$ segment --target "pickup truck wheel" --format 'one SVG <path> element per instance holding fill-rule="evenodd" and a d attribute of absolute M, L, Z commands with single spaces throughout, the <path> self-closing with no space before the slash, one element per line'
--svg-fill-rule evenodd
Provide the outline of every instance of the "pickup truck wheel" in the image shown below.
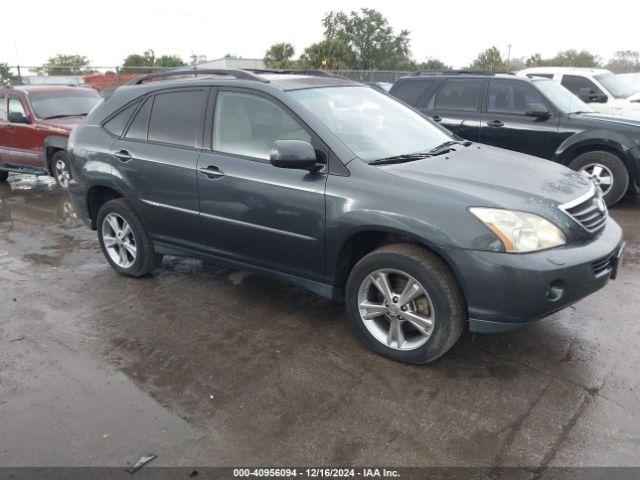
<path fill-rule="evenodd" d="M 463 296 L 455 278 L 447 266 L 436 256 L 419 246 L 410 244 L 396 244 L 379 248 L 362 258 L 352 270 L 347 281 L 346 300 L 350 321 L 362 340 L 375 351 L 396 360 L 416 364 L 424 364 L 435 360 L 446 353 L 459 338 L 466 320 L 466 311 Z"/>
<path fill-rule="evenodd" d="M 61 188 L 66 189 L 69 187 L 69 183 L 72 177 L 70 168 L 69 168 L 67 156 L 66 152 L 62 151 L 57 151 L 53 156 L 51 166 L 52 164 L 53 175 L 56 181 Z"/>
<path fill-rule="evenodd" d="M 98 238 L 103 253 L 113 268 L 120 274 L 133 277 L 140 277 L 149 273 L 158 266 L 162 259 L 160 255 L 155 254 L 150 236 L 139 217 L 126 199 L 120 198 L 105 203 L 99 210 L 97 221 Z"/>
<path fill-rule="evenodd" d="M 0 182 L 4 182 L 7 181 L 9 174 L 9 172 L 7 171 L 0 171 Z"/>
<path fill-rule="evenodd" d="M 608 206 L 614 205 L 624 196 L 627 191 L 629 184 L 629 174 L 625 165 L 621 159 L 612 153 L 604 151 L 592 151 L 580 155 L 573 160 L 569 165 L 569 167 L 582 173 L 596 182 L 600 188 L 603 194 L 603 198 Z"/>

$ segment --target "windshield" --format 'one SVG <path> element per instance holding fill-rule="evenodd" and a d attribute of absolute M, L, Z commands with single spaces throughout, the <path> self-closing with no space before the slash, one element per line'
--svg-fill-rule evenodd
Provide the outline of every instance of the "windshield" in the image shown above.
<path fill-rule="evenodd" d="M 592 112 L 594 110 L 567 89 L 560 84 L 551 80 L 541 80 L 534 80 L 535 85 L 559 110 L 565 114 L 579 112 Z"/>
<path fill-rule="evenodd" d="M 600 82 L 605 89 L 616 99 L 623 99 L 629 97 L 635 93 L 633 89 L 617 76 L 609 72 L 603 74 L 595 75 L 594 78 Z"/>
<path fill-rule="evenodd" d="M 352 87 L 332 87 L 307 89 L 290 92 L 290 94 L 310 111 L 362 160 L 369 161 L 421 152 L 427 152 L 444 143 L 453 139 L 451 135 L 435 125 L 416 112 L 399 102 L 371 88 L 354 86 Z"/>
<path fill-rule="evenodd" d="M 28 97 L 32 108 L 36 116 L 41 119 L 88 114 L 97 104 L 101 100 L 101 96 L 94 90 L 88 89 L 80 89 L 76 90 L 67 90 L 52 92 L 30 92 Z"/>

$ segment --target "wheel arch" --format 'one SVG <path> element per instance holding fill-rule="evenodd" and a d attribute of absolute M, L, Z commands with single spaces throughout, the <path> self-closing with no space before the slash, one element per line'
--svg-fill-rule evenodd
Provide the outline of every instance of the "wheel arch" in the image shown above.
<path fill-rule="evenodd" d="M 338 255 L 328 271 L 328 276 L 334 287 L 335 295 L 342 297 L 348 276 L 352 269 L 363 257 L 381 246 L 399 243 L 406 243 L 418 245 L 439 258 L 450 270 L 458 284 L 464 298 L 466 289 L 460 273 L 446 254 L 444 250 L 413 234 L 389 228 L 364 228 L 351 233 L 342 243 Z"/>
<path fill-rule="evenodd" d="M 571 137 L 566 140 L 558 148 L 556 152 L 556 159 L 561 163 L 566 166 L 573 160 L 580 155 L 592 151 L 606 151 L 615 155 L 621 159 L 631 174 L 631 168 L 626 153 L 631 148 L 635 146 L 632 141 L 622 134 L 616 132 L 604 131 L 582 132 Z"/>
<path fill-rule="evenodd" d="M 68 137 L 64 136 L 56 135 L 50 135 L 44 139 L 43 146 L 45 165 L 48 171 L 50 176 L 53 176 L 52 159 L 56 152 L 61 151 L 67 151 Z"/>
<path fill-rule="evenodd" d="M 122 192 L 112 186 L 109 186 L 101 184 L 95 184 L 87 192 L 87 209 L 91 223 L 91 228 L 96 231 L 98 213 L 103 204 L 111 200 L 118 198 L 126 198 Z"/>

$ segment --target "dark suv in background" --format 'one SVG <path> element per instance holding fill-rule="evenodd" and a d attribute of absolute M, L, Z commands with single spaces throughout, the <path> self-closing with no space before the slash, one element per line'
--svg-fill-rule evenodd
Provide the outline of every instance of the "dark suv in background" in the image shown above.
<path fill-rule="evenodd" d="M 419 110 L 454 133 L 465 139 L 520 152 L 555 161 L 585 174 L 598 183 L 609 206 L 621 199 L 627 191 L 640 192 L 640 121 L 594 113 L 592 109 L 558 83 L 548 79 L 519 77 L 513 75 L 458 71 L 421 72 L 399 79 L 390 90 L 390 94 Z"/>
<path fill-rule="evenodd" d="M 609 217 L 598 187 L 582 175 L 551 162 L 497 148 L 462 141 L 397 100 L 369 86 L 329 76 L 199 70 L 199 78 L 146 83 L 143 77 L 136 85 L 119 88 L 76 128 L 68 141 L 73 178 L 70 189 L 79 216 L 97 233 L 105 257 L 119 274 L 138 277 L 151 272 L 166 254 L 198 257 L 291 281 L 330 299 L 345 299 L 350 320 L 363 341 L 379 353 L 407 362 L 426 363 L 444 354 L 456 341 L 467 321 L 473 331 L 498 331 L 523 325 L 563 308 L 604 286 L 615 275 L 623 243 L 621 228 Z"/>
<path fill-rule="evenodd" d="M 92 88 L 56 86 L 20 86 L 0 88 L 0 182 L 6 181 L 10 172 L 53 176 L 61 187 L 68 188 L 70 176 L 66 154 L 67 140 L 70 132 L 76 124 L 82 120 L 101 99 L 100 95 Z"/>

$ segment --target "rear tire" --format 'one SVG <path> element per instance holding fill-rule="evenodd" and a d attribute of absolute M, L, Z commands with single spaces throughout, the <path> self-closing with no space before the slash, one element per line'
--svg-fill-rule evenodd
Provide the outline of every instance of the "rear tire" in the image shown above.
<path fill-rule="evenodd" d="M 60 150 L 53 155 L 51 163 L 53 175 L 57 183 L 60 187 L 64 189 L 68 189 L 70 180 L 72 179 L 71 171 L 69 167 L 68 159 L 67 155 L 65 151 Z"/>
<path fill-rule="evenodd" d="M 8 178 L 9 174 L 9 172 L 7 171 L 0 171 L 0 183 L 2 182 L 6 182 Z"/>
<path fill-rule="evenodd" d="M 97 220 L 97 226 L 99 242 L 104 255 L 116 272 L 122 275 L 133 277 L 140 277 L 146 275 L 159 266 L 162 260 L 162 256 L 155 253 L 152 241 L 148 232 L 137 214 L 126 199 L 118 198 L 105 203 L 99 210 Z"/>
<path fill-rule="evenodd" d="M 440 258 L 420 246 L 409 244 L 395 244 L 379 248 L 362 258 L 350 272 L 346 289 L 346 302 L 350 321 L 364 343 L 376 352 L 398 361 L 415 364 L 424 364 L 435 360 L 445 354 L 455 343 L 462 333 L 467 316 L 463 294 L 453 274 Z M 385 281 L 391 288 L 387 295 L 383 294 Z M 408 293 L 415 292 L 412 297 Z"/>
<path fill-rule="evenodd" d="M 623 161 L 617 155 L 604 151 L 592 151 L 580 155 L 570 162 L 569 167 L 574 170 L 584 173 L 595 180 L 600 185 L 605 203 L 609 206 L 613 205 L 623 198 L 628 189 L 629 183 L 629 173 Z"/>

